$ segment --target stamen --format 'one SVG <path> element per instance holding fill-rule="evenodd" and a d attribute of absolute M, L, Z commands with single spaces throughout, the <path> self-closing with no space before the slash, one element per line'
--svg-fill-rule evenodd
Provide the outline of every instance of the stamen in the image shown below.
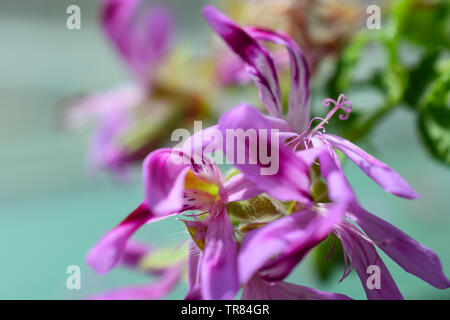
<path fill-rule="evenodd" d="M 347 120 L 349 117 L 349 115 L 352 110 L 352 104 L 347 99 L 344 94 L 340 94 L 342 95 L 339 95 L 338 100 L 336 101 L 330 98 L 324 99 L 322 104 L 327 107 L 329 107 L 333 102 L 334 106 L 331 111 L 329 111 L 325 118 L 311 131 L 310 135 L 313 135 L 315 133 L 319 130 L 324 130 L 324 129 L 323 125 L 327 123 L 330 118 L 340 109 L 342 109 L 345 113 L 346 114 L 342 114 L 338 117 L 342 120 Z"/>

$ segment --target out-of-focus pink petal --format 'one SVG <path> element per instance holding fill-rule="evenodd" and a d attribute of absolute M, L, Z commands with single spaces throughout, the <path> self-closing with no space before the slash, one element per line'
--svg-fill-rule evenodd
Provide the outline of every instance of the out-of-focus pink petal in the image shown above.
<path fill-rule="evenodd" d="M 173 149 L 166 148 L 156 150 L 149 154 L 143 162 L 143 178 L 146 197 L 149 206 L 156 215 L 163 215 L 182 211 L 184 202 L 183 198 L 186 175 L 190 168 L 190 164 L 185 161 L 183 154 Z"/>
<path fill-rule="evenodd" d="M 153 249 L 152 247 L 146 244 L 134 241 L 128 241 L 120 261 L 121 265 L 123 265 L 132 268 L 136 268 L 140 260 L 149 254 Z"/>
<path fill-rule="evenodd" d="M 282 103 L 279 84 L 274 62 L 267 51 L 259 45 L 255 39 L 254 39 L 238 25 L 212 6 L 206 6 L 203 10 L 204 15 L 209 24 L 230 47 L 245 63 L 249 73 L 254 80 L 259 92 L 262 101 L 270 115 L 276 117 L 281 117 Z"/>
<path fill-rule="evenodd" d="M 241 283 L 245 283 L 257 272 L 261 269 L 261 274 L 266 280 L 275 281 L 284 279 L 302 258 L 316 245 L 321 241 L 333 230 L 333 226 L 341 220 L 346 208 L 345 204 L 333 204 L 326 209 L 326 214 L 321 215 L 314 211 L 307 210 L 293 214 L 270 223 L 263 227 L 250 231 L 244 238 L 240 250 L 238 261 L 239 272 Z"/>
<path fill-rule="evenodd" d="M 220 83 L 224 85 L 232 85 L 234 84 L 241 85 L 249 83 L 251 79 L 245 68 L 245 65 L 243 61 L 240 57 L 235 55 L 234 53 L 227 52 L 219 58 L 217 65 L 217 72 L 218 78 Z"/>
<path fill-rule="evenodd" d="M 128 115 L 123 111 L 116 111 L 109 114 L 102 118 L 89 147 L 88 160 L 88 167 L 91 172 L 94 172 L 102 168 L 108 168 L 119 172 L 123 170 L 124 163 L 120 162 L 121 156 L 117 154 L 120 149 L 115 143 L 121 131 L 125 129 L 129 123 Z"/>
<path fill-rule="evenodd" d="M 373 244 L 362 237 L 360 231 L 353 226 L 347 223 L 342 223 L 339 228 L 337 234 L 341 240 L 344 250 L 348 254 L 353 269 L 355 269 L 360 279 L 368 299 L 383 300 L 398 300 L 403 298 L 397 286 L 381 258 L 378 254 Z M 368 283 L 369 278 L 371 275 L 368 271 L 368 266 L 376 266 L 379 268 L 380 288 L 369 288 Z"/>
<path fill-rule="evenodd" d="M 304 55 L 296 43 L 286 34 L 280 31 L 275 31 L 258 28 L 247 28 L 246 31 L 257 40 L 267 41 L 285 46 L 288 52 L 290 61 L 291 87 L 290 86 L 289 97 L 288 120 L 291 127 L 292 128 L 299 133 L 303 132 L 307 127 L 310 120 L 310 88 L 309 81 L 310 75 L 308 66 Z"/>
<path fill-rule="evenodd" d="M 241 171 L 245 176 L 262 190 L 277 199 L 282 200 L 297 200 L 304 203 L 310 202 L 309 191 L 309 174 L 307 166 L 282 142 L 277 134 L 278 130 L 272 128 L 270 123 L 260 111 L 246 104 L 241 104 L 224 114 L 219 121 L 219 128 L 224 138 L 224 152 L 228 161 Z"/>
<path fill-rule="evenodd" d="M 228 202 L 237 201 L 247 200 L 255 197 L 262 193 L 262 192 L 254 183 L 249 180 L 242 174 L 237 174 L 224 183 L 222 187 L 219 191 L 219 195 L 224 198 L 226 198 Z"/>
<path fill-rule="evenodd" d="M 139 85 L 123 85 L 123 86 L 99 93 L 89 95 L 69 101 L 68 108 L 64 113 L 63 117 L 64 125 L 70 128 L 75 128 L 84 125 L 92 120 L 101 119 L 111 114 L 115 114 L 120 112 L 124 113 L 131 108 L 140 104 L 146 98 L 146 91 Z"/>
<path fill-rule="evenodd" d="M 311 288 L 290 283 L 282 281 L 276 282 L 267 282 L 257 275 L 256 275 L 245 285 L 241 299 L 244 300 L 352 300 L 348 296 L 341 294 L 325 292 Z"/>
<path fill-rule="evenodd" d="M 175 266 L 165 271 L 159 280 L 155 283 L 150 284 L 118 289 L 98 295 L 92 297 L 92 299 L 99 300 L 152 300 L 161 299 L 165 297 L 179 282 L 181 278 L 181 266 Z"/>
<path fill-rule="evenodd" d="M 349 141 L 337 136 L 327 134 L 326 137 L 327 141 L 340 150 L 356 164 L 366 174 L 381 186 L 386 191 L 401 197 L 413 199 L 419 196 L 400 175 L 384 163 L 376 159 Z"/>
<path fill-rule="evenodd" d="M 107 233 L 88 253 L 86 261 L 97 273 L 104 274 L 111 270 L 118 263 L 122 256 L 126 246 L 127 242 L 134 232 L 147 222 L 156 218 L 154 214 L 149 209 L 146 203 L 142 203 L 139 207 L 134 210 L 131 214 L 116 227 Z"/>
<path fill-rule="evenodd" d="M 371 214 L 356 204 L 351 207 L 350 211 L 358 224 L 364 231 L 375 243 L 380 248 L 406 271 L 415 275 L 437 288 L 442 289 L 449 288 L 450 282 L 443 272 L 442 265 L 437 255 L 430 249 L 421 244 L 394 226 L 383 220 Z"/>
<path fill-rule="evenodd" d="M 234 229 L 225 210 L 211 215 L 208 222 L 208 227 L 205 244 L 205 249 L 203 253 L 201 271 L 201 279 L 202 295 L 204 299 L 211 300 L 233 299 L 239 290 L 239 284 L 237 270 L 237 244 L 234 237 Z"/>
<path fill-rule="evenodd" d="M 173 19 L 167 8 L 160 6 L 153 6 L 143 9 L 143 0 L 104 0 L 102 4 L 102 21 L 104 30 L 116 48 L 125 60 L 130 68 L 139 80 L 144 83 L 150 83 L 152 78 L 152 73 L 167 53 L 173 32 Z"/>

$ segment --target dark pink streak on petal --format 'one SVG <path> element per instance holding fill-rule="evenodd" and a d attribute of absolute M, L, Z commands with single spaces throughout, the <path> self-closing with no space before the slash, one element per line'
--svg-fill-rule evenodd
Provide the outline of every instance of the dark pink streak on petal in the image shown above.
<path fill-rule="evenodd" d="M 254 80 L 259 92 L 262 101 L 271 116 L 277 117 L 281 117 L 282 105 L 280 89 L 274 63 L 267 51 L 263 48 L 248 34 L 242 28 L 232 21 L 221 12 L 216 9 L 212 6 L 206 6 L 203 10 L 204 16 L 210 25 L 222 38 L 230 47 L 245 62 L 248 71 Z"/>
<path fill-rule="evenodd" d="M 139 207 L 134 210 L 131 214 L 116 227 L 107 233 L 88 253 L 86 261 L 97 273 L 104 274 L 114 268 L 121 258 L 125 249 L 127 242 L 134 232 L 135 232 L 143 225 L 156 217 L 154 215 L 149 209 L 146 203 L 142 203 Z"/>
<path fill-rule="evenodd" d="M 288 120 L 290 125 L 296 132 L 301 133 L 306 129 L 310 120 L 310 86 L 309 82 L 310 78 L 310 73 L 304 54 L 294 40 L 289 36 L 281 31 L 275 31 L 255 27 L 251 28 L 247 28 L 246 31 L 257 40 L 266 41 L 285 46 L 288 52 L 290 61 L 291 87 L 290 86 L 289 97 Z"/>

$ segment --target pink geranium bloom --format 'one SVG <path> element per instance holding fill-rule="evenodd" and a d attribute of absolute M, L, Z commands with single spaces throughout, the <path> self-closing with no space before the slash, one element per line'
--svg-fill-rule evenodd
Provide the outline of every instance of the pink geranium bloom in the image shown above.
<path fill-rule="evenodd" d="M 164 63 L 169 54 L 173 36 L 174 23 L 172 15 L 166 7 L 160 5 L 144 6 L 144 0 L 101 0 L 101 19 L 103 31 L 132 75 L 133 79 L 131 83 L 103 92 L 90 95 L 77 100 L 73 101 L 66 115 L 68 126 L 77 126 L 86 122 L 93 118 L 99 119 L 99 125 L 91 143 L 89 154 L 89 165 L 91 169 L 107 168 L 119 174 L 123 174 L 127 163 L 132 162 L 137 155 L 131 154 L 118 145 L 117 138 L 133 125 L 130 115 L 130 109 L 143 104 L 152 94 L 156 79 L 157 72 Z"/>
<path fill-rule="evenodd" d="M 159 149 L 148 155 L 143 164 L 143 175 L 146 198 L 144 202 L 122 222 L 115 228 L 105 235 L 95 247 L 88 254 L 87 261 L 98 273 L 103 274 L 107 272 L 117 264 L 121 259 L 129 239 L 136 230 L 145 224 L 193 210 L 200 210 L 207 217 L 200 223 L 206 223 L 208 227 L 204 237 L 205 244 L 202 262 L 202 296 L 206 299 L 232 299 L 239 288 L 237 273 L 237 244 L 235 240 L 233 228 L 225 209 L 226 204 L 230 201 L 238 201 L 254 197 L 260 192 L 253 188 L 240 174 L 226 181 L 215 163 L 205 157 L 201 159 L 201 164 L 197 163 L 190 157 L 175 149 Z M 195 222 L 186 221 L 188 226 Z"/>
<path fill-rule="evenodd" d="M 254 164 L 239 164 L 236 158 L 236 150 L 223 149 L 224 153 L 234 155 L 230 160 L 242 173 L 260 189 L 276 199 L 295 200 L 301 197 L 309 199 L 304 204 L 311 209 L 293 214 L 251 231 L 243 239 L 238 262 L 241 281 L 247 282 L 257 273 L 267 281 L 278 281 L 284 279 L 311 248 L 323 239 L 328 232 L 333 232 L 341 239 L 345 253 L 350 259 L 361 280 L 369 298 L 383 298 L 398 299 L 402 297 L 396 285 L 374 247 L 374 243 L 404 269 L 440 289 L 448 288 L 450 284 L 435 253 L 393 226 L 367 212 L 359 205 L 353 192 L 345 177 L 334 148 L 339 149 L 386 191 L 405 198 L 414 198 L 418 195 L 399 174 L 352 143 L 340 137 L 323 133 L 323 127 L 337 110 L 342 109 L 347 113 L 340 119 L 345 120 L 351 110 L 351 105 L 342 94 L 337 101 L 325 100 L 324 105 L 336 104 L 316 128 L 311 129 L 310 106 L 309 71 L 301 50 L 291 38 L 282 32 L 253 28 L 242 28 L 211 6 L 204 8 L 205 16 L 211 26 L 243 61 L 259 92 L 260 97 L 270 116 L 265 116 L 258 110 L 244 103 L 226 113 L 219 121 L 218 128 L 226 137 L 225 130 L 272 129 L 280 130 L 279 171 L 271 176 L 260 176 L 261 161 Z M 280 88 L 274 63 L 267 51 L 259 42 L 271 42 L 285 46 L 289 53 L 291 65 L 291 82 L 287 118 L 284 119 Z M 329 202 L 315 203 L 308 185 L 298 178 L 291 168 L 307 172 L 317 158 L 320 162 L 320 171 L 327 183 Z M 381 270 L 381 290 L 370 290 L 366 285 L 366 268 L 371 265 L 377 265 Z M 245 152 L 250 153 L 248 146 L 244 144 Z M 270 140 L 263 142 L 270 144 Z"/>

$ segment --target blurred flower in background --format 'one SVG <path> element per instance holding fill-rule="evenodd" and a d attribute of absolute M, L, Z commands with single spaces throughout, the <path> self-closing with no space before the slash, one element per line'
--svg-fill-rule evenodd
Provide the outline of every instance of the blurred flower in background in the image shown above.
<path fill-rule="evenodd" d="M 190 126 L 194 119 L 209 117 L 204 98 L 205 94 L 187 76 L 192 72 L 185 66 L 176 66 L 171 60 L 177 59 L 177 53 L 173 52 L 173 34 L 175 30 L 175 23 L 173 15 L 164 5 L 149 5 L 144 1 L 103 0 L 101 8 L 101 19 L 104 32 L 134 77 L 134 83 L 104 92 L 81 98 L 72 102 L 65 115 L 65 121 L 69 127 L 77 126 L 93 117 L 98 121 L 98 128 L 92 140 L 89 153 L 89 164 L 92 169 L 107 169 L 114 172 L 119 176 L 124 176 L 129 165 L 141 161 L 151 150 L 166 143 L 171 132 L 179 127 Z M 182 75 L 182 82 L 177 78 Z M 185 60 L 185 64 L 192 63 Z"/>

